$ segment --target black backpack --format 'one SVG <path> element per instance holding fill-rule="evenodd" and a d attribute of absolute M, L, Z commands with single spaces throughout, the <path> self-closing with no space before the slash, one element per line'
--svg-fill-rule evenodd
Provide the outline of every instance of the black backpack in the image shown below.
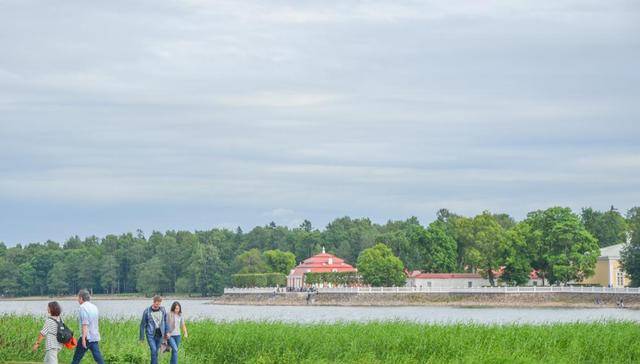
<path fill-rule="evenodd" d="M 57 328 L 56 337 L 58 342 L 64 344 L 70 342 L 73 337 L 73 331 L 68 328 L 61 319 L 57 321 L 52 318 L 56 323 L 57 324 Z"/>

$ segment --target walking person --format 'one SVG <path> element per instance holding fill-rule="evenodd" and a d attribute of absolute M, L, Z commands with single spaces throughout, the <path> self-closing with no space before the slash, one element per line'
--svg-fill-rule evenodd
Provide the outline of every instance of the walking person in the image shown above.
<path fill-rule="evenodd" d="M 33 347 L 33 351 L 37 351 L 42 340 L 46 338 L 44 364 L 58 364 L 58 354 L 62 347 L 62 344 L 57 340 L 58 324 L 61 320 L 61 308 L 58 302 L 54 301 L 47 304 L 48 316 Z"/>
<path fill-rule="evenodd" d="M 188 334 L 183 315 L 182 314 L 181 304 L 175 300 L 171 306 L 170 311 L 168 315 L 169 329 L 170 335 L 168 342 L 171 348 L 171 359 L 170 364 L 178 364 L 178 352 L 182 337 L 180 333 L 183 333 L 185 338 L 188 338 Z"/>
<path fill-rule="evenodd" d="M 153 299 L 152 305 L 144 310 L 140 326 L 140 331 L 139 340 L 142 342 L 146 336 L 146 339 L 150 350 L 151 364 L 158 364 L 158 355 L 163 339 L 168 339 L 170 331 L 166 310 L 161 305 L 162 301 L 162 297 L 155 295 Z"/>
<path fill-rule="evenodd" d="M 80 290 L 77 298 L 80 305 L 79 312 L 79 320 L 81 332 L 81 335 L 78 341 L 75 352 L 73 357 L 72 364 L 79 364 L 86 353 L 88 349 L 91 351 L 94 361 L 99 364 L 105 364 L 99 348 L 100 335 L 99 332 L 99 310 L 94 304 L 90 302 L 90 293 L 86 290 Z"/>

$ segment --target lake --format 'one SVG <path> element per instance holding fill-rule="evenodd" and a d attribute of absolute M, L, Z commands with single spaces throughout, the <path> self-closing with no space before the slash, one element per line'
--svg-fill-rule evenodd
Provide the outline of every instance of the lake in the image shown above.
<path fill-rule="evenodd" d="M 640 322 L 640 310 L 605 308 L 582 309 L 573 308 L 469 308 L 424 306 L 398 307 L 353 307 L 331 306 L 257 306 L 235 305 L 212 305 L 203 300 L 180 300 L 185 314 L 189 319 L 208 319 L 219 321 L 249 320 L 254 321 L 277 321 L 299 323 L 354 321 L 364 322 L 371 321 L 398 320 L 427 323 L 443 323 L 470 322 L 487 324 L 496 323 L 530 323 L 587 322 L 613 320 L 623 320 Z M 117 318 L 139 318 L 146 307 L 150 305 L 151 300 L 94 300 L 100 310 L 102 317 Z M 47 300 L 6 300 L 0 302 L 0 314 L 26 314 L 45 315 Z M 77 313 L 78 303 L 73 300 L 60 300 L 65 315 Z M 172 299 L 166 298 L 163 304 L 167 307 L 171 305 Z"/>

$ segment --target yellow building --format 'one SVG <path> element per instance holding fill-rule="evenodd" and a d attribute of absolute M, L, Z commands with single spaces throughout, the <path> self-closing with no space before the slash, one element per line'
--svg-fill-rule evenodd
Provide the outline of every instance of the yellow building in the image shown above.
<path fill-rule="evenodd" d="M 602 248 L 596 264 L 595 273 L 593 276 L 583 281 L 582 283 L 587 284 L 600 285 L 604 287 L 623 287 L 627 286 L 630 280 L 624 273 L 620 265 L 620 252 L 625 244 L 619 244 Z"/>

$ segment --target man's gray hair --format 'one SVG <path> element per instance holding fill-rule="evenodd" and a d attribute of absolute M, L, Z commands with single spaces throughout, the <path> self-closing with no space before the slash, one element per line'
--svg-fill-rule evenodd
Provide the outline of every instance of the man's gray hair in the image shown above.
<path fill-rule="evenodd" d="M 78 292 L 78 296 L 85 302 L 90 301 L 90 294 L 87 290 L 83 289 L 82 289 Z"/>

